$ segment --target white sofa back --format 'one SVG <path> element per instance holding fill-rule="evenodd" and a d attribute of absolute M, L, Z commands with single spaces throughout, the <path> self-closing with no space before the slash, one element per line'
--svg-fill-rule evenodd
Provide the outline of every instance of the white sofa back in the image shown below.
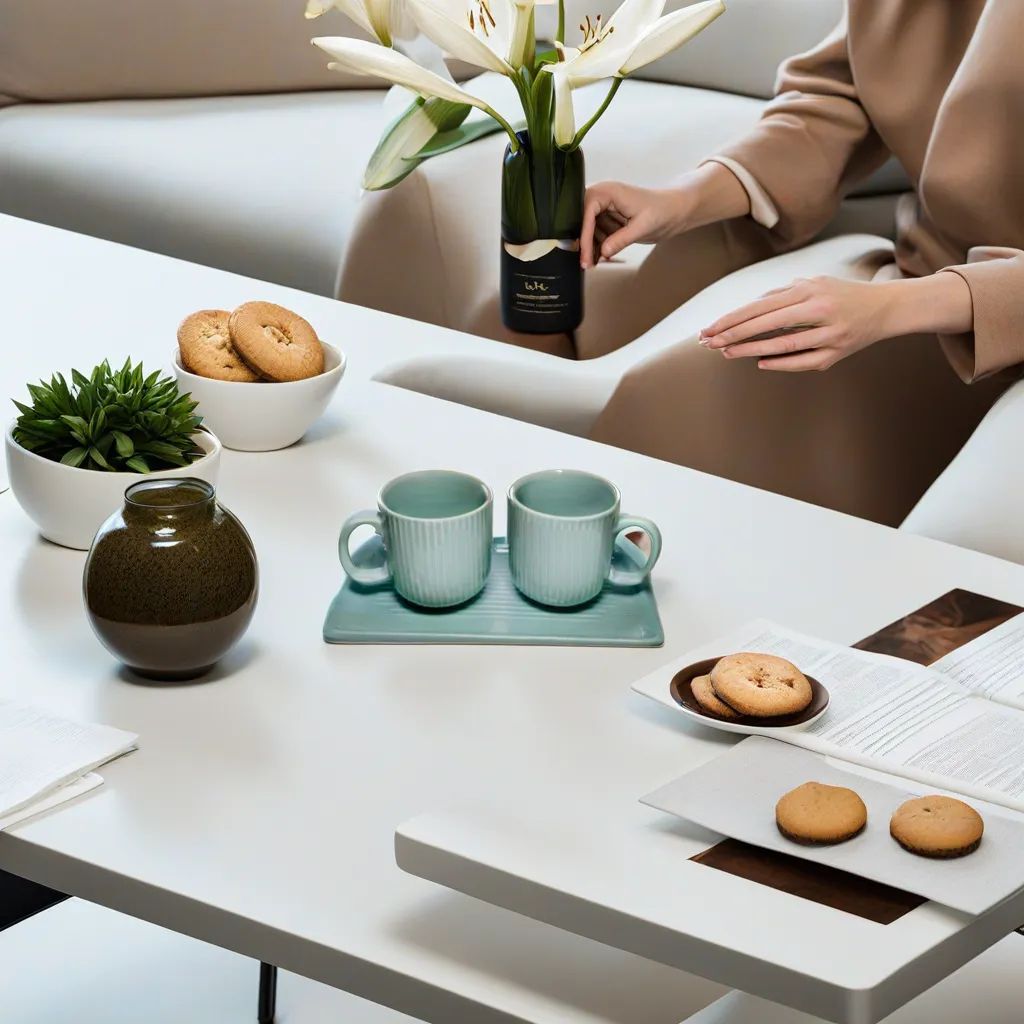
<path fill-rule="evenodd" d="M 313 23 L 304 19 L 304 0 L 56 0 L 42 4 L 26 0 L 0 0 L 0 96 L 10 101 L 54 101 L 271 92 L 377 86 L 379 81 L 328 71 L 326 56 L 309 44 L 317 34 L 362 35 L 347 18 L 334 10 Z"/>
<path fill-rule="evenodd" d="M 686 46 L 647 67 L 635 77 L 766 98 L 773 96 L 777 68 L 787 57 L 809 50 L 826 37 L 839 21 L 843 11 L 843 0 L 726 0 L 726 12 Z M 579 35 L 578 24 L 589 14 L 601 13 L 607 18 L 618 5 L 617 0 L 566 0 L 566 43 L 574 44 Z M 552 37 L 555 31 L 556 15 L 554 5 L 539 9 L 538 33 Z M 688 5 L 694 0 L 669 0 L 666 13 Z"/>
<path fill-rule="evenodd" d="M 43 4 L 22 0 L 0 0 L 0 102 L 209 95 L 380 86 L 379 81 L 328 71 L 325 57 L 308 42 L 317 34 L 361 35 L 348 19 L 335 10 L 313 23 L 303 19 L 304 0 L 57 0 Z M 786 56 L 808 49 L 825 36 L 839 19 L 843 0 L 727 0 L 728 11 L 688 46 L 648 67 L 639 77 L 762 97 L 771 97 L 777 66 Z M 567 0 L 568 42 L 576 41 L 579 22 L 588 14 L 611 14 L 619 0 Z M 556 5 L 538 7 L 538 32 L 553 35 Z M 692 0 L 669 0 L 668 11 Z M 457 68 L 457 77 L 464 77 L 469 68 Z"/>
<path fill-rule="evenodd" d="M 649 66 L 640 74 L 646 78 L 766 98 L 773 96 L 778 67 L 787 57 L 812 49 L 833 30 L 842 16 L 843 0 L 726 0 L 727 11 L 690 43 Z M 665 10 L 675 9 L 684 4 L 671 1 Z"/>
<path fill-rule="evenodd" d="M 303 19 L 304 0 L 58 0 L 45 4 L 16 0 L 0 0 L 0 101 L 52 101 L 271 92 L 380 86 L 378 81 L 327 70 L 325 57 L 308 42 L 317 34 L 361 35 L 348 19 L 334 10 L 313 23 Z M 771 96 L 777 67 L 786 56 L 808 49 L 825 36 L 841 16 L 842 0 L 727 0 L 728 11 L 688 46 L 648 67 L 639 77 L 763 97 Z M 568 42 L 576 41 L 578 23 L 588 14 L 610 14 L 618 0 L 567 0 Z M 553 35 L 556 6 L 539 7 L 538 32 Z M 691 1 L 669 0 L 668 11 Z"/>

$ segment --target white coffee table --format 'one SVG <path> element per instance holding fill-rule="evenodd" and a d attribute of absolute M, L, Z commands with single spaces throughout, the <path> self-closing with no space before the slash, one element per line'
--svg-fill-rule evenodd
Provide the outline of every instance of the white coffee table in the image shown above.
<path fill-rule="evenodd" d="M 857 638 L 956 585 L 1024 603 L 1024 569 L 641 457 L 366 381 L 354 370 L 318 427 L 294 449 L 265 455 L 225 452 L 219 495 L 248 525 L 262 562 L 262 598 L 247 640 L 200 686 L 142 686 L 122 674 L 91 636 L 80 605 L 81 554 L 41 542 L 9 492 L 0 496 L 0 620 L 5 624 L 0 694 L 139 732 L 142 749 L 104 771 L 107 785 L 73 805 L 0 834 L 0 868 L 327 983 L 431 1021 L 482 1024 L 676 1024 L 723 992 L 676 967 L 820 1013 L 844 984 L 874 985 L 881 962 L 912 979 L 899 991 L 922 990 L 1024 919 L 1012 906 L 970 922 L 929 906 L 909 915 L 902 942 L 876 940 L 879 929 L 853 928 L 838 915 L 717 872 L 681 870 L 664 909 L 693 907 L 694 934 L 667 956 L 662 948 L 614 949 L 636 945 L 629 930 L 585 939 L 440 888 L 398 869 L 392 848 L 396 826 L 427 811 L 489 808 L 507 828 L 528 821 L 535 793 L 564 806 L 613 808 L 617 818 L 598 831 L 623 844 L 604 854 L 582 841 L 574 863 L 586 874 L 601 878 L 620 849 L 645 871 L 668 854 L 635 797 L 723 748 L 716 737 L 681 733 L 627 694 L 629 682 L 696 642 L 758 613 L 836 640 Z M 667 542 L 655 585 L 668 638 L 664 650 L 457 647 L 329 647 L 320 641 L 321 618 L 342 576 L 335 559 L 336 531 L 347 512 L 368 505 L 381 482 L 404 470 L 440 464 L 475 472 L 500 492 L 518 475 L 543 466 L 568 465 L 599 471 L 621 484 L 627 509 L 659 520 Z M 16 378 L 129 353 L 165 364 L 175 317 L 194 308 L 258 297 L 287 301 L 299 293 L 56 232 L 48 242 L 37 238 L 5 272 L 8 323 L 32 342 L 3 368 L 3 393 L 19 387 Z M 358 352 L 384 347 L 398 329 L 426 345 L 453 335 L 304 295 L 306 313 L 329 338 Z M 799 936 L 807 952 L 806 971 L 788 970 L 778 943 Z M 830 973 L 828 953 L 869 964 L 864 972 Z M 555 899 L 554 923 L 583 931 Z M 543 870 L 556 877 L 565 866 L 556 858 Z"/>

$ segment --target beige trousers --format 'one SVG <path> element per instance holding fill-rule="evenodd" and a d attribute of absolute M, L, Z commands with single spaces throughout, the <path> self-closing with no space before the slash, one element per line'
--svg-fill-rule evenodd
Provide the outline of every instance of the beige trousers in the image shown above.
<path fill-rule="evenodd" d="M 795 278 L 826 274 L 867 281 L 897 276 L 889 240 L 860 235 L 838 261 L 829 243 L 817 243 L 735 272 L 706 291 L 715 295 L 719 306 L 709 306 L 706 295 L 698 294 L 668 320 L 686 326 L 687 334 L 633 366 L 625 375 L 591 431 L 594 439 L 883 523 L 898 525 L 959 449 L 1006 385 L 995 380 L 965 386 L 947 364 L 934 337 L 914 336 L 880 342 L 821 373 L 786 374 L 759 370 L 753 360 L 728 361 L 696 344 L 700 324 L 686 315 L 687 307 L 699 308 L 706 321 Z"/>

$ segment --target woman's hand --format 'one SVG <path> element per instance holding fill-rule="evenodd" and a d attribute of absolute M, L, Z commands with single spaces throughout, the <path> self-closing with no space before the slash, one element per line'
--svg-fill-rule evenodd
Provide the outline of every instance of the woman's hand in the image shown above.
<path fill-rule="evenodd" d="M 602 259 L 610 259 L 627 246 L 636 242 L 655 243 L 684 229 L 688 204 L 685 190 L 680 188 L 660 189 L 643 188 L 620 182 L 603 182 L 587 188 L 580 244 L 581 265 L 586 268 Z"/>
<path fill-rule="evenodd" d="M 611 259 L 629 245 L 637 242 L 653 243 L 714 221 L 743 215 L 749 211 L 749 197 L 737 178 L 723 165 L 711 161 L 684 176 L 676 186 L 663 189 L 643 188 L 620 182 L 602 182 L 587 188 L 580 242 L 580 262 L 585 270 L 603 259 Z"/>
<path fill-rule="evenodd" d="M 787 371 L 826 370 L 840 360 L 880 340 L 920 332 L 956 333 L 972 329 L 973 317 L 969 286 L 956 273 L 938 273 L 922 279 L 874 283 L 823 277 L 799 279 L 727 314 L 701 331 L 700 342 L 708 348 L 720 350 L 726 358 L 756 358 L 760 369 Z"/>

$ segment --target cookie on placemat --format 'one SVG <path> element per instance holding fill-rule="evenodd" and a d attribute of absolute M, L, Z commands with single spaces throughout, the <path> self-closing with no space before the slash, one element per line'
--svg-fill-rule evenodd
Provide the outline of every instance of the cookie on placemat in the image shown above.
<path fill-rule="evenodd" d="M 185 318 L 178 327 L 177 338 L 183 366 L 189 371 L 204 377 L 226 381 L 252 383 L 260 379 L 241 358 L 231 343 L 229 327 L 230 314 L 224 310 L 200 310 Z"/>
<path fill-rule="evenodd" d="M 808 782 L 785 794 L 776 804 L 776 823 L 781 834 L 792 841 L 806 845 L 826 845 L 844 842 L 859 834 L 865 828 L 867 821 L 867 809 L 859 795 L 851 789 L 812 782 Z"/>
<path fill-rule="evenodd" d="M 319 375 L 324 369 L 323 348 L 315 331 L 305 319 L 284 307 L 268 302 L 248 302 L 238 307 L 230 316 L 230 329 L 232 342 L 241 356 L 250 367 L 266 378 L 279 382 L 300 380 Z"/>
<path fill-rule="evenodd" d="M 984 830 L 984 823 L 977 811 L 962 801 L 946 796 L 932 795 L 909 800 L 899 807 L 890 820 L 890 833 L 899 845 L 910 852 L 926 857 L 941 859 L 957 858 L 973 853 L 980 846 Z"/>
<path fill-rule="evenodd" d="M 807 679 L 791 662 L 773 655 L 744 652 L 727 656 L 719 660 L 710 673 L 711 683 L 718 697 L 741 714 L 762 717 L 773 717 L 798 713 L 808 707 L 812 698 L 811 686 Z"/>
<path fill-rule="evenodd" d="M 702 675 L 691 679 L 690 688 L 694 698 L 702 709 L 712 716 L 724 719 L 734 719 L 739 717 L 738 713 L 718 697 L 714 691 L 709 675 Z"/>

